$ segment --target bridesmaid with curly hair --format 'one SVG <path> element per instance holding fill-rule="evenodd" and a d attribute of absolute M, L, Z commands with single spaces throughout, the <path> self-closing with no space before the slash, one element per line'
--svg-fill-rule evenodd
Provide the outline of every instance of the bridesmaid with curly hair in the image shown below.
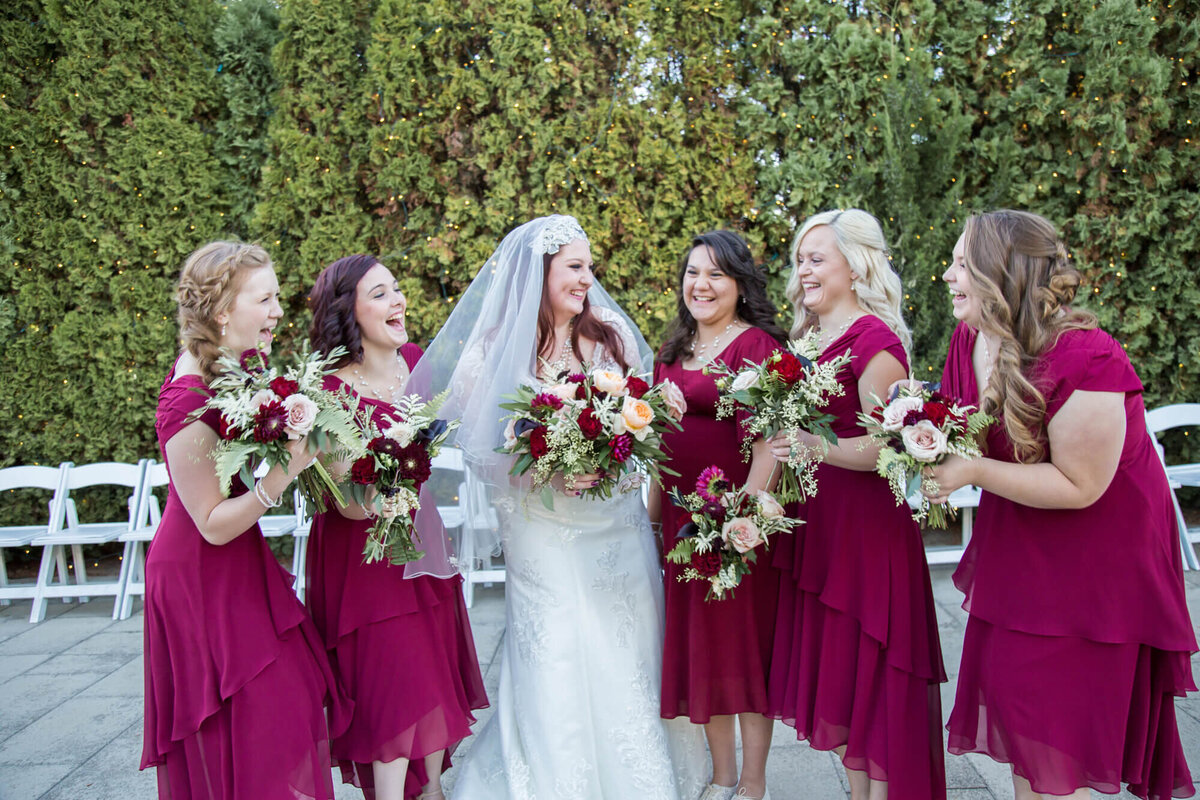
<path fill-rule="evenodd" d="M 368 798 L 398 800 L 402 797 L 442 798 L 440 775 L 449 765 L 449 753 L 470 733 L 474 710 L 487 704 L 462 591 L 462 578 L 446 559 L 432 532 L 419 545 L 427 557 L 400 567 L 387 562 L 363 563 L 363 549 L 370 523 L 363 507 L 352 504 L 315 515 L 309 537 L 307 602 L 339 679 L 357 705 L 348 730 L 332 742 L 331 751 L 345 782 L 360 786 Z M 385 417 L 397 417 L 394 405 L 405 394 L 410 372 L 421 355 L 421 348 L 409 342 L 405 326 L 406 299 L 390 270 L 371 255 L 351 255 L 333 262 L 319 275 L 309 300 L 313 313 L 310 336 L 314 349 L 327 353 L 339 345 L 349 350 L 326 381 L 326 389 L 348 391 L 378 424 Z"/>

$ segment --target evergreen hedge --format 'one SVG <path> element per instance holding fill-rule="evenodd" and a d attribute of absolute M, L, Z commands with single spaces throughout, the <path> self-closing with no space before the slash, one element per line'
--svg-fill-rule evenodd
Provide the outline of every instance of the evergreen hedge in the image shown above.
<path fill-rule="evenodd" d="M 40 2 L 13 0 L 0 14 L 0 370 L 0 464 L 127 459 L 154 455 L 155 392 L 175 353 L 172 286 L 185 254 L 211 238 L 234 235 L 264 242 L 277 261 L 292 337 L 306 328 L 305 295 L 321 266 L 349 252 L 373 251 L 397 272 L 410 299 L 410 330 L 419 342 L 432 336 L 483 260 L 508 230 L 532 215 L 575 213 L 591 236 L 601 279 L 657 345 L 674 313 L 675 266 L 695 232 L 732 227 L 751 241 L 781 302 L 791 235 L 804 217 L 822 209 L 860 205 L 882 218 L 905 287 L 918 371 L 936 372 L 952 322 L 940 277 L 966 214 L 1003 205 L 1031 209 L 1058 222 L 1087 281 L 1087 302 L 1128 349 L 1146 385 L 1148 405 L 1194 400 L 1200 372 L 1200 290 L 1187 271 L 1200 243 L 1197 73 L 1200 23 L 1195 2 L 1013 0 L 1009 2 L 690 0 L 679 2 L 416 0 L 233 0 Z"/>

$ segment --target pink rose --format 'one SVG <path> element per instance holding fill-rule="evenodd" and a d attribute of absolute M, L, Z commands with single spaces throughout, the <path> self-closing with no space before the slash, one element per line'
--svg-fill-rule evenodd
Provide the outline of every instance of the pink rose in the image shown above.
<path fill-rule="evenodd" d="M 768 518 L 777 518 L 784 516 L 784 509 L 772 494 L 764 490 L 758 490 L 757 497 L 762 515 Z"/>
<path fill-rule="evenodd" d="M 681 421 L 687 411 L 687 404 L 682 391 L 674 382 L 665 378 L 659 385 L 662 398 L 670 416 L 677 421 Z"/>
<path fill-rule="evenodd" d="M 947 438 L 932 422 L 926 419 L 904 429 L 901 434 L 906 451 L 917 461 L 929 463 L 934 462 L 946 452 Z"/>
<path fill-rule="evenodd" d="M 626 381 L 623 375 L 619 372 L 604 370 L 594 370 L 591 376 L 595 388 L 612 396 L 619 397 L 626 395 L 627 391 Z"/>
<path fill-rule="evenodd" d="M 739 517 L 726 521 L 722 529 L 722 538 L 731 545 L 738 552 L 743 554 L 751 550 L 763 542 L 761 534 L 756 525 L 749 518 Z"/>
<path fill-rule="evenodd" d="M 264 389 L 256 392 L 250 399 L 250 406 L 253 413 L 257 413 L 264 405 L 281 399 L 274 392 L 268 389 Z"/>
<path fill-rule="evenodd" d="M 552 395 L 563 401 L 572 400 L 576 398 L 576 385 L 572 383 L 563 383 L 544 388 L 545 393 Z"/>
<path fill-rule="evenodd" d="M 900 431 L 903 426 L 905 417 L 912 411 L 920 411 L 925 404 L 920 397 L 901 395 L 887 405 L 883 412 L 883 418 L 881 426 L 885 431 L 893 432 Z"/>
<path fill-rule="evenodd" d="M 296 393 L 288 396 L 283 402 L 287 417 L 285 429 L 290 439 L 298 439 L 308 434 L 314 426 L 316 416 L 319 410 L 315 402 L 303 394 Z"/>

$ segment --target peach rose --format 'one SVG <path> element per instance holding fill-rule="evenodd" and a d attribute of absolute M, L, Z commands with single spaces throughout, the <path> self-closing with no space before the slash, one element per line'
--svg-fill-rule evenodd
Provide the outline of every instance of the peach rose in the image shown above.
<path fill-rule="evenodd" d="M 764 541 L 756 525 L 748 518 L 739 517 L 726 521 L 722 528 L 722 538 L 731 545 L 738 552 L 743 554 L 753 549 Z"/>
<path fill-rule="evenodd" d="M 784 509 L 772 494 L 764 490 L 758 490 L 757 495 L 762 515 L 768 518 L 777 518 L 784 516 Z"/>
<path fill-rule="evenodd" d="M 574 400 L 576 396 L 577 384 L 571 383 L 562 383 L 546 387 L 544 391 L 564 401 Z"/>
<path fill-rule="evenodd" d="M 682 391 L 674 382 L 669 379 L 665 379 L 659 384 L 662 398 L 670 416 L 677 421 L 681 421 L 686 413 L 687 409 L 687 404 Z"/>
<path fill-rule="evenodd" d="M 315 418 L 319 410 L 315 402 L 303 394 L 296 393 L 287 397 L 283 402 L 287 415 L 285 429 L 290 439 L 298 439 L 308 434 L 312 429 L 315 423 Z"/>
<path fill-rule="evenodd" d="M 919 411 L 924 407 L 924 402 L 920 397 L 908 396 L 900 396 L 885 407 L 883 411 L 883 418 L 881 426 L 885 431 L 894 432 L 901 430 L 905 418 L 910 411 Z"/>
<path fill-rule="evenodd" d="M 947 436 L 928 420 L 921 420 L 916 424 L 904 429 L 901 434 L 906 451 L 917 461 L 931 463 L 935 461 L 946 452 Z"/>
<path fill-rule="evenodd" d="M 656 416 L 650 405 L 643 400 L 627 396 L 624 400 L 621 412 L 621 417 L 628 431 L 641 441 L 649 430 L 649 426 Z"/>
<path fill-rule="evenodd" d="M 594 370 L 591 375 L 594 385 L 597 389 L 615 397 L 620 397 L 625 396 L 628 392 L 625 377 L 618 372 L 605 370 Z"/>

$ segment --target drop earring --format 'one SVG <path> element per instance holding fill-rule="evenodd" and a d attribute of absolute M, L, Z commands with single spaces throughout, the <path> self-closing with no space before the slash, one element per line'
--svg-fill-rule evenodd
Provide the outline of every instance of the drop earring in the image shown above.
<path fill-rule="evenodd" d="M 226 334 L 227 326 L 223 323 L 221 330 L 221 335 L 223 338 Z"/>

